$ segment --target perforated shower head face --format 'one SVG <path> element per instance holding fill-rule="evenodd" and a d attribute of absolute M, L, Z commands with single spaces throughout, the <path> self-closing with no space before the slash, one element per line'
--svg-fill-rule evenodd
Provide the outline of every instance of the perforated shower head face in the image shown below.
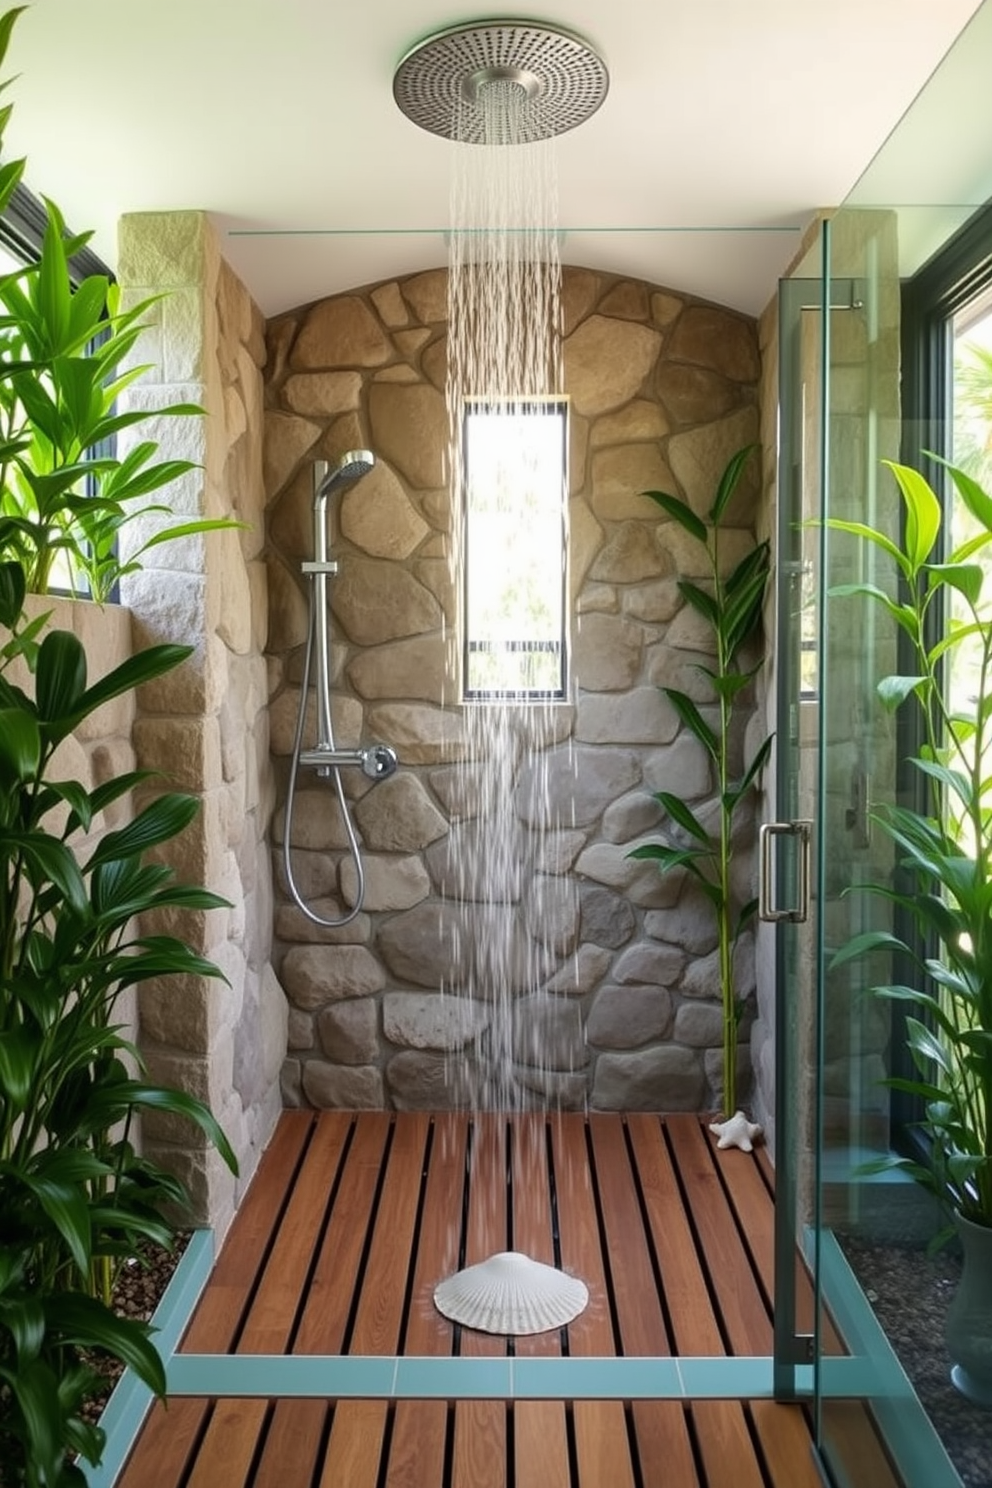
<path fill-rule="evenodd" d="M 370 450 L 354 450 L 344 454 L 334 467 L 318 478 L 314 494 L 315 502 L 324 500 L 340 486 L 354 481 L 369 473 L 375 465 L 375 456 Z"/>
<path fill-rule="evenodd" d="M 598 109 L 607 94 L 609 79 L 605 64 L 585 40 L 563 29 L 529 21 L 492 19 L 470 22 L 440 30 L 415 46 L 403 57 L 394 74 L 393 93 L 398 106 L 413 122 L 432 133 L 470 143 L 486 143 L 483 108 L 479 100 L 487 82 L 515 83 L 525 94 L 531 110 L 530 140 L 550 138 L 580 125 Z"/>

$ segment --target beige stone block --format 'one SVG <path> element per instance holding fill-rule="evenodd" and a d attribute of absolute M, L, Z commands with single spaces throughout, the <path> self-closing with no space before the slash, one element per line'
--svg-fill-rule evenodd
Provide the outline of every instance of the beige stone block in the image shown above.
<path fill-rule="evenodd" d="M 429 381 L 439 392 L 444 393 L 447 384 L 448 366 L 448 356 L 447 337 L 442 335 L 433 340 L 423 351 L 420 361 L 422 371 Z"/>
<path fill-rule="evenodd" d="M 641 281 L 622 280 L 611 287 L 602 298 L 598 307 L 601 314 L 627 319 L 641 321 L 649 319 L 649 300 L 647 287 Z"/>
<path fill-rule="evenodd" d="M 658 326 L 668 327 L 682 311 L 684 303 L 680 298 L 668 292 L 660 291 L 651 294 L 651 317 Z"/>
<path fill-rule="evenodd" d="M 658 356 L 661 340 L 660 333 L 646 326 L 597 314 L 583 322 L 563 343 L 565 388 L 578 411 L 591 417 L 618 407 L 639 394 Z"/>
<path fill-rule="evenodd" d="M 639 843 L 635 841 L 623 844 L 591 843 L 580 855 L 575 866 L 575 873 L 617 891 L 631 904 L 643 908 L 671 906 L 677 901 L 681 888 L 681 876 L 676 872 L 662 875 L 653 862 L 631 858 L 630 853 Z"/>
<path fill-rule="evenodd" d="M 338 854 L 319 850 L 307 851 L 294 846 L 291 853 L 290 867 L 297 890 L 307 904 L 334 897 L 338 891 Z M 274 878 L 280 894 L 287 899 L 291 897 L 283 860 L 283 854 L 281 848 L 272 852 Z M 305 810 L 301 810 L 301 831 L 305 832 Z M 345 848 L 346 842 L 334 843 L 336 848 Z M 344 837 L 345 833 L 336 826 L 334 830 Z"/>
<path fill-rule="evenodd" d="M 545 830 L 539 834 L 535 850 L 535 868 L 538 872 L 550 874 L 563 874 L 567 873 L 587 840 L 584 832 L 576 830 Z"/>
<path fill-rule="evenodd" d="M 619 596 L 615 585 L 588 585 L 578 596 L 575 608 L 581 624 L 581 616 L 588 614 L 617 614 L 619 610 Z"/>
<path fill-rule="evenodd" d="M 707 794 L 712 786 L 712 764 L 709 756 L 700 741 L 682 729 L 672 742 L 645 755 L 643 760 L 644 784 L 649 791 L 670 790 L 689 802 Z"/>
<path fill-rule="evenodd" d="M 138 1010 L 142 1040 L 205 1056 L 209 1052 L 213 1038 L 221 1022 L 221 1001 L 215 994 L 214 984 L 208 978 L 171 976 L 153 979 L 142 983 L 138 991 Z"/>
<path fill-rule="evenodd" d="M 662 579 L 625 587 L 622 597 L 623 612 L 635 619 L 655 623 L 663 623 L 672 619 L 682 606 L 683 602 L 676 578 Z"/>
<path fill-rule="evenodd" d="M 386 1068 L 386 1079 L 393 1106 L 399 1110 L 424 1110 L 428 1111 L 470 1109 L 476 1105 L 481 1086 L 481 1074 L 474 1059 L 458 1051 L 451 1055 L 437 1051 L 412 1049 L 403 1051 L 390 1060 Z"/>
<path fill-rule="evenodd" d="M 634 751 L 621 749 L 594 749 L 570 744 L 524 766 L 521 770 L 514 799 L 514 808 L 521 821 L 534 828 L 545 829 L 575 828 L 593 824 L 607 806 L 640 780 L 640 763 Z"/>
<path fill-rule="evenodd" d="M 395 1045 L 418 1049 L 429 1049 L 451 1051 L 460 1050 L 473 1041 L 488 1027 L 492 1019 L 492 1011 L 489 1006 L 466 996 L 402 992 L 386 994 L 383 999 L 383 1029 L 385 1038 Z"/>
<path fill-rule="evenodd" d="M 393 281 L 382 284 L 371 292 L 370 296 L 380 317 L 385 325 L 391 329 L 408 325 L 410 317 L 398 284 Z"/>
<path fill-rule="evenodd" d="M 369 412 L 374 448 L 397 469 L 412 487 L 422 489 L 436 489 L 443 484 L 445 476 L 444 459 L 449 439 L 449 423 L 444 397 L 436 388 L 422 384 L 407 386 L 376 383 L 369 392 Z"/>
<path fill-rule="evenodd" d="M 740 383 L 755 383 L 760 374 L 756 324 L 751 320 L 714 306 L 689 306 L 681 316 L 668 345 L 667 355 L 674 360 L 700 364 Z"/>
<path fill-rule="evenodd" d="M 445 322 L 447 317 L 448 274 L 446 269 L 435 269 L 413 276 L 402 281 L 400 286 L 403 297 L 411 307 L 417 320 L 423 325 Z"/>
<path fill-rule="evenodd" d="M 589 577 L 598 582 L 629 584 L 662 577 L 671 572 L 671 561 L 657 546 L 654 526 L 638 521 L 625 521 L 614 526 L 605 544 L 595 557 L 589 569 Z"/>
<path fill-rule="evenodd" d="M 410 501 L 402 485 L 388 465 L 380 459 L 368 475 L 344 492 L 339 511 L 340 530 L 347 539 L 373 558 L 404 560 L 420 545 L 431 530 Z"/>
<path fill-rule="evenodd" d="M 209 534 L 217 540 L 214 545 L 220 552 L 213 568 L 214 577 L 219 580 L 220 613 L 216 633 L 225 646 L 237 656 L 246 656 L 252 651 L 252 596 L 248 573 L 242 557 L 235 532 Z"/>
<path fill-rule="evenodd" d="M 136 720 L 133 732 L 134 745 L 139 768 L 161 771 L 172 788 L 194 792 L 201 792 L 219 783 L 222 777 L 220 757 L 220 732 L 217 718 L 187 718 L 143 717 Z"/>
<path fill-rule="evenodd" d="M 372 852 L 408 852 L 420 850 L 441 837 L 448 831 L 448 821 L 433 803 L 417 776 L 407 771 L 403 771 L 380 783 L 362 799 L 355 809 L 355 817 L 365 843 Z"/>
<path fill-rule="evenodd" d="M 308 311 L 297 336 L 290 357 L 291 366 L 295 369 L 358 367 L 378 366 L 387 361 L 392 353 L 388 338 L 384 333 L 378 319 L 362 299 L 353 295 L 343 295 L 320 301 Z"/>
<path fill-rule="evenodd" d="M 440 704 L 453 691 L 448 675 L 448 658 L 444 638 L 440 631 L 362 650 L 349 665 L 346 675 L 358 694 L 364 699 L 405 698 Z"/>
<path fill-rule="evenodd" d="M 594 560 L 601 549 L 605 539 L 604 531 L 584 500 L 574 499 L 569 502 L 569 575 L 573 593 L 575 593 L 586 577 Z"/>
<path fill-rule="evenodd" d="M 119 220 L 117 276 L 123 286 L 151 286 L 152 291 L 202 284 L 208 273 L 208 259 L 218 254 L 215 231 L 203 211 L 130 212 Z"/>
<path fill-rule="evenodd" d="M 591 1102 L 592 1108 L 608 1110 L 695 1111 L 700 1109 L 707 1088 L 702 1065 L 695 1051 L 677 1046 L 666 1046 L 627 1053 L 601 1054 L 596 1064 Z"/>
<path fill-rule="evenodd" d="M 697 580 L 710 578 L 712 570 L 707 547 L 695 539 L 674 521 L 665 519 L 656 531 L 656 540 L 671 559 L 676 573 L 681 577 Z M 754 534 L 748 529 L 721 526 L 718 553 L 719 567 L 722 575 L 727 577 L 755 545 Z"/>
<path fill-rule="evenodd" d="M 365 878 L 364 908 L 369 912 L 385 912 L 408 909 L 421 902 L 430 895 L 431 885 L 428 873 L 418 856 L 381 856 L 371 853 L 364 853 L 362 858 Z M 341 861 L 340 870 L 341 889 L 347 903 L 355 903 L 358 888 L 357 871 L 353 858 L 347 857 Z"/>
<path fill-rule="evenodd" d="M 432 333 L 426 326 L 410 329 L 397 331 L 394 335 L 394 341 L 401 354 L 412 359 L 416 354 L 430 339 Z"/>
<path fill-rule="evenodd" d="M 599 294 L 601 282 L 599 276 L 590 270 L 563 265 L 561 291 L 561 306 L 564 336 L 570 335 L 575 328 L 594 309 Z"/>
<path fill-rule="evenodd" d="M 747 407 L 723 419 L 671 437 L 667 446 L 671 467 L 692 509 L 704 519 L 710 509 L 721 477 L 732 455 L 745 446 L 757 441 L 758 433 L 758 415 L 755 407 Z M 747 526 L 752 518 L 760 487 L 760 460 L 755 456 L 749 461 L 725 518 L 729 526 Z"/>
<path fill-rule="evenodd" d="M 358 998 L 323 1008 L 317 1016 L 320 1046 L 328 1059 L 337 1064 L 350 1065 L 368 1065 L 377 1059 L 379 1052 L 376 1005 L 370 998 Z"/>
<path fill-rule="evenodd" d="M 371 706 L 368 713 L 368 728 L 371 736 L 389 742 L 403 765 L 435 764 L 465 757 L 467 746 L 461 719 L 453 710 L 430 707 L 425 704 L 385 703 Z"/>
<path fill-rule="evenodd" d="M 429 590 L 405 569 L 384 561 L 352 557 L 338 577 L 331 594 L 332 611 L 348 638 L 357 645 L 376 646 L 384 642 L 439 629 L 441 622 L 441 608 Z"/>
<path fill-rule="evenodd" d="M 300 688 L 287 686 L 270 704 L 269 717 L 270 749 L 274 755 L 291 755 L 300 706 Z M 360 738 L 362 726 L 362 706 L 357 700 L 333 691 L 331 698 L 331 723 L 335 740 L 341 747 L 351 747 Z M 316 716 L 316 691 L 312 686 L 308 691 L 303 738 L 304 748 L 314 747 L 317 741 Z"/>
<path fill-rule="evenodd" d="M 313 1050 L 315 1044 L 314 1020 L 312 1015 L 297 1008 L 290 1008 L 288 1012 L 287 1033 L 287 1044 L 290 1052 Z"/>
<path fill-rule="evenodd" d="M 593 448 L 663 439 L 671 430 L 663 408 L 654 400 L 638 399 L 618 411 L 598 417 L 592 426 L 590 438 Z"/>
<path fill-rule="evenodd" d="M 313 557 L 314 538 L 313 533 L 313 460 L 317 454 L 316 448 L 311 453 L 312 457 L 294 476 L 272 505 L 268 520 L 268 534 L 271 541 L 291 567 Z"/>
<path fill-rule="evenodd" d="M 305 945 L 332 945 L 365 943 L 371 938 L 371 922 L 368 916 L 362 914 L 348 919 L 347 923 L 335 926 L 314 923 L 294 905 L 283 904 L 276 909 L 274 920 L 274 935 L 281 942 Z M 308 906 L 325 920 L 342 919 L 347 909 L 334 899 L 317 899 Z"/>
<path fill-rule="evenodd" d="M 365 945 L 326 944 L 322 945 L 295 945 L 286 953 L 280 968 L 279 979 L 291 1003 L 303 1011 L 314 1011 L 330 1003 L 350 998 L 365 998 L 381 990 L 386 984 L 386 975 L 380 962 Z"/>
<path fill-rule="evenodd" d="M 616 521 L 633 520 L 642 521 L 655 518 L 661 509 L 643 493 L 650 490 L 672 491 L 675 485 L 672 473 L 659 451 L 657 444 L 631 443 L 623 446 L 600 450 L 594 454 L 592 462 L 592 508 L 598 519 Z"/>
<path fill-rule="evenodd" d="M 283 388 L 283 398 L 291 411 L 307 417 L 322 418 L 358 409 L 362 385 L 362 375 L 356 371 L 328 371 L 316 373 L 296 373 L 287 378 Z"/>
<path fill-rule="evenodd" d="M 574 496 L 585 489 L 588 477 L 587 464 L 590 441 L 590 423 L 570 407 L 568 418 L 568 443 L 569 495 Z"/>
<path fill-rule="evenodd" d="M 740 405 L 742 398 L 742 385 L 706 368 L 689 365 L 685 363 L 662 360 L 656 373 L 655 388 L 673 424 L 678 428 L 709 422 L 727 414 Z"/>
<path fill-rule="evenodd" d="M 282 489 L 306 455 L 314 450 L 321 433 L 319 425 L 307 419 L 275 410 L 267 410 L 264 418 L 263 467 L 263 479 L 267 503 L 271 501 Z"/>
<path fill-rule="evenodd" d="M 375 374 L 375 383 L 412 384 L 421 382 L 419 375 L 414 367 L 406 363 L 396 363 L 383 369 Z"/>
<path fill-rule="evenodd" d="M 589 943 L 578 946 L 573 956 L 568 958 L 562 967 L 547 983 L 547 990 L 564 996 L 584 997 L 596 988 L 609 969 L 612 957 L 610 949 Z"/>
<path fill-rule="evenodd" d="M 547 993 L 539 993 L 521 999 L 514 1007 L 512 1030 L 512 1056 L 516 1064 L 544 1070 L 573 1071 L 583 1068 L 590 1060 L 584 1037 L 580 1007 L 576 1002 Z"/>
<path fill-rule="evenodd" d="M 602 834 L 606 841 L 613 843 L 626 843 L 657 827 L 663 816 L 662 809 L 653 796 L 643 789 L 621 797 L 608 806 L 603 815 Z"/>
<path fill-rule="evenodd" d="M 591 1045 L 612 1050 L 631 1049 L 658 1041 L 671 1033 L 673 1019 L 671 994 L 666 988 L 653 985 L 629 986 L 605 985 L 596 993 L 586 1025 L 586 1037 Z"/>
<path fill-rule="evenodd" d="M 303 1089 L 310 1102 L 318 1109 L 366 1109 L 379 1110 L 384 1108 L 385 1102 L 382 1073 L 373 1066 L 352 1066 L 325 1064 L 315 1060 L 309 1060 L 304 1063 L 302 1077 Z"/>
<path fill-rule="evenodd" d="M 573 676 L 577 686 L 588 691 L 627 691 L 638 679 L 643 651 L 644 634 L 643 627 L 624 617 L 590 612 L 582 617 L 576 631 L 573 653 Z"/>

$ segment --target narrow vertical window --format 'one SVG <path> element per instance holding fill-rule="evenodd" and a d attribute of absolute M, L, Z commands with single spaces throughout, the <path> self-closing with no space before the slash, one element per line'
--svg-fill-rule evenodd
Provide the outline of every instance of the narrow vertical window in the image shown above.
<path fill-rule="evenodd" d="M 464 582 L 465 651 L 463 675 L 465 700 L 495 699 L 540 700 L 564 699 L 567 695 L 566 590 L 567 404 L 563 401 L 467 402 L 463 422 Z"/>

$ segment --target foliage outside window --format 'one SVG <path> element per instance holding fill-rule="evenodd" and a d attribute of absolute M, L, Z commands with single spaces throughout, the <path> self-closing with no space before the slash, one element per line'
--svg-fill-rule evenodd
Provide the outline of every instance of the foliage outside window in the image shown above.
<path fill-rule="evenodd" d="M 567 408 L 563 401 L 468 402 L 463 418 L 465 629 L 464 697 L 479 702 L 492 699 L 552 700 L 566 697 L 566 556 L 565 533 L 567 478 Z"/>

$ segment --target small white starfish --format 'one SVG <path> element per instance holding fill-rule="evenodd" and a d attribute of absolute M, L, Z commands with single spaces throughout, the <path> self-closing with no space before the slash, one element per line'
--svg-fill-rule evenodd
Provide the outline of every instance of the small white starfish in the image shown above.
<path fill-rule="evenodd" d="M 738 1110 L 732 1117 L 723 1122 L 714 1122 L 710 1124 L 710 1130 L 718 1135 L 718 1148 L 723 1149 L 735 1146 L 746 1152 L 752 1151 L 754 1142 L 762 1137 L 763 1129 L 759 1124 L 748 1121 L 743 1111 Z"/>

